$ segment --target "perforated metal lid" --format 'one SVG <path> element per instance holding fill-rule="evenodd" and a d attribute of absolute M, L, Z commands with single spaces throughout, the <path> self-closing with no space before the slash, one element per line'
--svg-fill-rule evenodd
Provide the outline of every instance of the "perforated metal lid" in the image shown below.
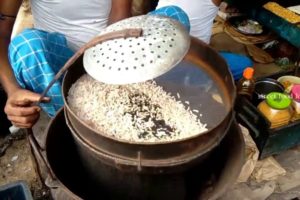
<path fill-rule="evenodd" d="M 145 15 L 130 18 L 120 21 L 107 27 L 101 34 L 103 34 L 128 28 L 142 28 L 143 32 L 142 37 L 132 38 L 125 38 L 110 40 L 97 45 L 85 51 L 83 60 L 85 69 L 89 75 L 99 81 L 110 84 L 126 84 L 146 81 L 157 77 L 167 72 L 183 59 L 189 49 L 190 43 L 190 36 L 183 26 L 178 22 L 172 19 L 163 16 Z"/>

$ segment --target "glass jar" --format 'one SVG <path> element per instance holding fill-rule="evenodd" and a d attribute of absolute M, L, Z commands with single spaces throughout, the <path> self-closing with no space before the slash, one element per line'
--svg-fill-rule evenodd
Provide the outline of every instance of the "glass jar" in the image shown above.
<path fill-rule="evenodd" d="M 291 105 L 292 101 L 288 95 L 282 93 L 276 92 L 272 92 L 267 95 L 265 100 L 258 105 L 258 110 L 270 121 L 271 125 L 270 127 L 271 129 L 280 127 L 288 124 L 292 118 L 293 113 Z"/>

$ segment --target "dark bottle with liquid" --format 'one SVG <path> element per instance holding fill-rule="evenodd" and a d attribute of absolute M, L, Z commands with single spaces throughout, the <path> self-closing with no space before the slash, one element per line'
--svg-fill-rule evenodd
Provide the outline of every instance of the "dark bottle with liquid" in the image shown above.
<path fill-rule="evenodd" d="M 255 80 L 253 76 L 254 74 L 254 69 L 250 67 L 247 67 L 243 72 L 243 77 L 238 81 L 237 86 L 237 91 L 238 95 L 240 95 L 244 96 L 250 100 L 252 99 L 252 97 L 255 87 Z"/>

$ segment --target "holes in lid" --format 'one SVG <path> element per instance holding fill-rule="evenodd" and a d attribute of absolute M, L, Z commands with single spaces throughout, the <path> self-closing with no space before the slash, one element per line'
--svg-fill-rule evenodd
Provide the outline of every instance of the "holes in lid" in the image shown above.
<path fill-rule="evenodd" d="M 153 60 L 150 60 L 150 64 L 154 63 L 153 62 Z"/>
<path fill-rule="evenodd" d="M 138 59 L 136 56 L 135 60 L 137 61 Z"/>
<path fill-rule="evenodd" d="M 110 66 L 109 69 L 110 70 L 113 68 Z"/>
<path fill-rule="evenodd" d="M 122 52 L 121 55 L 124 55 L 124 52 Z"/>
<path fill-rule="evenodd" d="M 104 54 L 105 53 L 101 53 L 102 57 Z"/>
<path fill-rule="evenodd" d="M 99 59 L 98 61 L 97 59 L 97 63 L 100 63 Z"/>
<path fill-rule="evenodd" d="M 130 68 L 126 67 L 125 70 L 128 70 Z"/>
<path fill-rule="evenodd" d="M 130 53 L 134 54 L 136 52 L 133 51 Z"/>
<path fill-rule="evenodd" d="M 121 71 L 121 68 L 118 68 L 118 71 Z"/>
<path fill-rule="evenodd" d="M 161 58 L 161 56 L 159 55 L 157 55 L 157 58 Z"/>
<path fill-rule="evenodd" d="M 96 56 L 96 54 L 93 54 L 94 59 Z"/>
<path fill-rule="evenodd" d="M 124 63 L 124 60 L 121 60 L 121 63 Z"/>
<path fill-rule="evenodd" d="M 172 43 L 171 45 L 170 43 L 169 47 L 173 47 Z"/>
<path fill-rule="evenodd" d="M 146 56 L 144 53 L 143 55 L 144 59 Z"/>
<path fill-rule="evenodd" d="M 174 41 L 173 37 L 172 39 L 171 37 L 171 41 Z"/>
<path fill-rule="evenodd" d="M 159 45 L 156 47 L 161 48 L 161 46 Z"/>
<path fill-rule="evenodd" d="M 140 49 L 143 51 L 146 49 L 142 48 Z"/>
<path fill-rule="evenodd" d="M 165 50 L 165 53 L 168 53 L 168 50 Z"/>
<path fill-rule="evenodd" d="M 116 61 L 115 57 L 113 60 L 114 61 Z"/>
<path fill-rule="evenodd" d="M 102 67 L 105 67 L 105 64 L 103 64 Z"/>
<path fill-rule="evenodd" d="M 133 69 L 137 69 L 137 67 L 135 66 L 133 66 Z"/>
<path fill-rule="evenodd" d="M 144 67 L 144 64 L 141 64 L 141 67 Z"/>

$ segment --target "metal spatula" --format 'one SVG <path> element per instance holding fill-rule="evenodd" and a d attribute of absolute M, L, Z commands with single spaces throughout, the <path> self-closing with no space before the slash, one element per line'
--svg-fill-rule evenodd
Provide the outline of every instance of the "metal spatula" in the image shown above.
<path fill-rule="evenodd" d="M 113 24 L 105 29 L 100 35 L 110 32 L 119 31 L 125 29 L 142 29 L 143 33 L 140 37 L 120 38 L 106 41 L 86 50 L 84 54 L 83 62 L 86 72 L 95 79 L 102 82 L 110 84 L 125 84 L 141 82 L 158 77 L 173 68 L 177 63 L 181 61 L 188 51 L 190 44 L 190 38 L 188 33 L 182 25 L 175 20 L 166 17 L 149 15 L 143 15 L 145 16 L 132 17 Z"/>

